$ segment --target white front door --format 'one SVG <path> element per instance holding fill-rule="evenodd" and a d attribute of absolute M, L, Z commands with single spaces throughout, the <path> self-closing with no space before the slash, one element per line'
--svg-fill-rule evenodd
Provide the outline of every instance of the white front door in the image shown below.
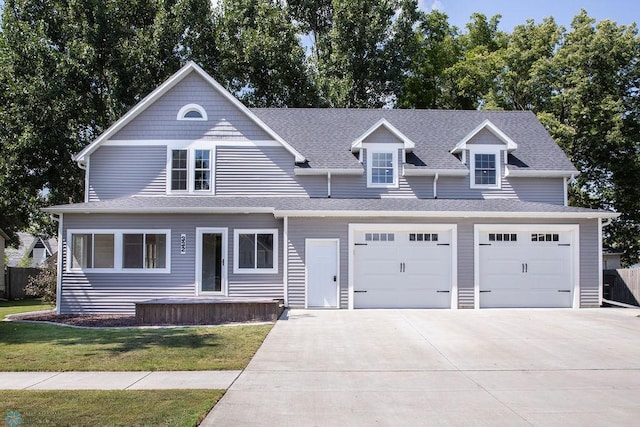
<path fill-rule="evenodd" d="M 572 231 L 540 226 L 529 230 L 513 229 L 507 225 L 498 228 L 494 226 L 489 230 L 480 231 L 478 235 L 479 301 L 479 308 L 514 307 L 572 307 L 574 302 L 575 282 L 574 276 L 575 260 L 574 253 L 576 249 Z"/>
<path fill-rule="evenodd" d="M 227 232 L 227 228 L 196 228 L 196 285 L 197 293 L 206 295 L 210 294 L 227 295 Z"/>
<path fill-rule="evenodd" d="M 338 265 L 339 243 L 339 239 L 306 239 L 306 243 L 307 295 L 307 307 L 337 308 L 339 299 L 339 270 Z"/>

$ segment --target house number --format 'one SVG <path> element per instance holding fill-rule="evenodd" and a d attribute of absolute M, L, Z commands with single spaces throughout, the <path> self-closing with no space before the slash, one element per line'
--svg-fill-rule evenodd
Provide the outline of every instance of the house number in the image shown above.
<path fill-rule="evenodd" d="M 186 250 L 187 242 L 186 234 L 181 234 L 180 239 L 180 252 L 182 255 L 186 254 Z"/>

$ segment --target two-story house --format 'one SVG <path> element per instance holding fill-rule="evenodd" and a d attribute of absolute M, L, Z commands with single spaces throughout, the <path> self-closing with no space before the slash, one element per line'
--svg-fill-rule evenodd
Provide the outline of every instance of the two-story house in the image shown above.
<path fill-rule="evenodd" d="M 190 62 L 121 118 L 75 157 L 86 173 L 86 202 L 47 208 L 59 220 L 59 313 L 133 313 L 135 302 L 156 298 L 192 298 L 200 296 L 282 298 L 288 307 L 387 308 L 594 307 L 601 303 L 601 230 L 614 213 L 567 206 L 567 184 L 578 172 L 531 112 L 338 109 L 248 109 L 196 64 Z"/>

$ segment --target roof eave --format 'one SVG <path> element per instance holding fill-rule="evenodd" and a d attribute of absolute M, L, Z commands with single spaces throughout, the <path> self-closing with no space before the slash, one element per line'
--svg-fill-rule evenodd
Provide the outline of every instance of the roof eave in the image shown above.
<path fill-rule="evenodd" d="M 194 213 L 228 214 L 252 214 L 261 213 L 274 214 L 274 207 L 146 207 L 124 208 L 78 207 L 52 206 L 41 210 L 48 213 L 65 214 L 154 214 Z"/>
<path fill-rule="evenodd" d="M 386 217 L 409 218 L 413 217 L 428 218 L 440 218 L 444 217 L 451 218 L 527 218 L 564 219 L 582 219 L 615 218 L 619 216 L 619 213 L 595 211 L 597 212 L 525 212 L 503 211 L 498 212 L 476 211 L 381 211 L 373 210 L 369 211 L 353 210 L 275 210 L 273 215 L 277 218 L 290 217 Z"/>

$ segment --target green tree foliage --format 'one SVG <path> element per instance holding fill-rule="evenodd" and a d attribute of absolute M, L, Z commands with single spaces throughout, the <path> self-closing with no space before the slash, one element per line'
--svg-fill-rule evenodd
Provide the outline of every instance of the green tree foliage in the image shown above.
<path fill-rule="evenodd" d="M 247 105 L 261 107 L 303 107 L 317 105 L 317 98 L 311 77 L 306 66 L 304 50 L 299 42 L 295 26 L 281 3 L 268 0 L 224 0 L 221 5 L 219 13 L 222 30 L 219 37 L 222 54 L 222 74 L 227 77 L 230 87 Z"/>

